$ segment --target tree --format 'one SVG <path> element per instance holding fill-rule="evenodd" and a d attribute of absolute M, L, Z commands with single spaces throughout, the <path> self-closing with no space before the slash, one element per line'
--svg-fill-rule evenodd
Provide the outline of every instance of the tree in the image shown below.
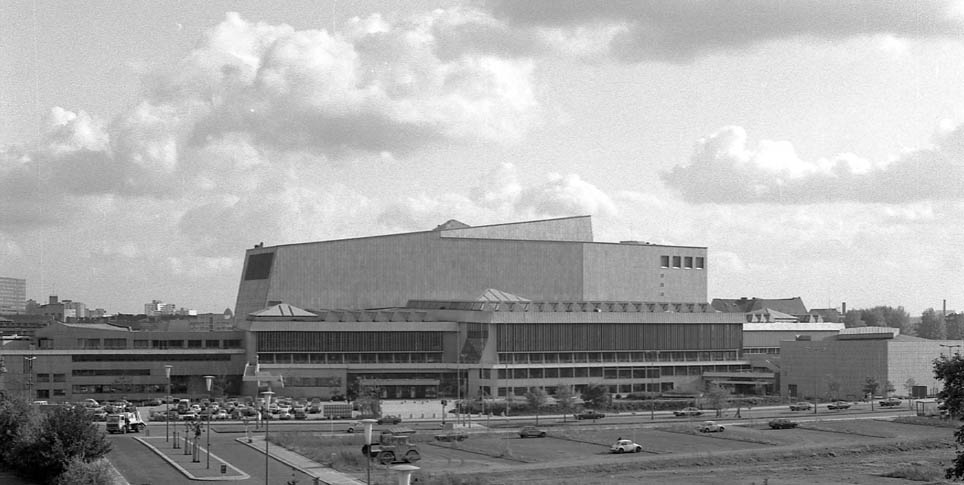
<path fill-rule="evenodd" d="M 964 359 L 960 354 L 952 356 L 941 356 L 934 361 L 934 372 L 937 379 L 943 382 L 943 387 L 937 396 L 943 401 L 949 415 L 956 418 L 964 417 Z M 945 477 L 949 479 L 961 479 L 964 475 L 964 451 L 961 447 L 964 443 L 964 425 L 955 431 L 954 437 L 959 449 L 953 462 L 953 466 L 945 469 Z"/>
<path fill-rule="evenodd" d="M 530 407 L 531 408 L 537 411 L 543 406 L 545 405 L 548 399 L 548 395 L 544 389 L 540 387 L 530 387 L 525 395 Z"/>
<path fill-rule="evenodd" d="M 879 390 L 880 384 L 875 377 L 867 377 L 864 385 L 863 389 L 864 394 L 868 396 L 872 400 L 877 393 L 878 388 Z"/>
<path fill-rule="evenodd" d="M 359 411 L 362 415 L 371 416 L 381 416 L 380 399 L 380 388 L 376 386 L 359 386 L 355 399 L 355 403 L 358 405 Z"/>
<path fill-rule="evenodd" d="M 960 340 L 964 339 L 964 313 L 953 313 L 946 316 L 945 321 L 945 335 L 947 339 L 954 340 Z"/>
<path fill-rule="evenodd" d="M 706 394 L 710 407 L 716 411 L 716 416 L 719 417 L 722 415 L 722 411 L 727 405 L 732 396 L 729 390 L 714 383 L 710 383 L 707 387 Z"/>
<path fill-rule="evenodd" d="M 581 395 L 584 402 L 589 403 L 594 407 L 598 408 L 607 406 L 610 401 L 608 386 L 600 384 L 588 384 L 585 388 Z"/>
<path fill-rule="evenodd" d="M 905 381 L 904 386 L 904 388 L 907 396 L 913 396 L 913 391 L 917 384 L 914 378 L 909 378 Z"/>
<path fill-rule="evenodd" d="M 24 444 L 31 430 L 36 427 L 36 422 L 39 418 L 35 410 L 22 399 L 17 397 L 12 397 L 0 400 L 0 464 L 0 468 L 5 467 L 14 469 L 18 461 L 18 451 Z"/>
<path fill-rule="evenodd" d="M 566 417 L 572 410 L 574 406 L 575 398 L 572 387 L 568 385 L 560 384 L 556 386 L 555 397 L 559 407 L 563 414 L 564 422 L 566 421 Z"/>
<path fill-rule="evenodd" d="M 857 310 L 848 310 L 844 316 L 843 320 L 846 328 L 863 327 L 867 325 L 861 318 L 861 311 Z"/>
<path fill-rule="evenodd" d="M 73 460 L 89 462 L 102 458 L 109 453 L 111 446 L 104 433 L 92 420 L 83 407 L 58 407 L 42 417 L 33 440 L 21 447 L 17 468 L 24 475 L 46 483 L 51 482 L 68 469 Z"/>
<path fill-rule="evenodd" d="M 922 313 L 921 320 L 917 327 L 917 336 L 923 338 L 939 340 L 945 338 L 946 334 L 944 316 L 933 309 L 929 308 Z"/>
<path fill-rule="evenodd" d="M 886 380 L 884 386 L 883 391 L 886 396 L 889 397 L 896 391 L 896 387 L 890 380 Z"/>

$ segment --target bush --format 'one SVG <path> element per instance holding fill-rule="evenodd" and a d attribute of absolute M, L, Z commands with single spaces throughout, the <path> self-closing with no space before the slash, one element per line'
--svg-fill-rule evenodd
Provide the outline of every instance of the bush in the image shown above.
<path fill-rule="evenodd" d="M 108 462 L 102 459 L 90 462 L 85 462 L 79 459 L 72 459 L 64 472 L 56 480 L 56 485 L 112 485 L 114 481 L 113 473 Z"/>
<path fill-rule="evenodd" d="M 8 398 L 0 401 L 0 454 L 4 466 L 22 476 L 45 483 L 56 483 L 59 476 L 67 471 L 73 461 L 90 462 L 102 459 L 110 450 L 110 443 L 82 407 L 56 407 L 53 411 L 42 413 L 18 398 Z"/>

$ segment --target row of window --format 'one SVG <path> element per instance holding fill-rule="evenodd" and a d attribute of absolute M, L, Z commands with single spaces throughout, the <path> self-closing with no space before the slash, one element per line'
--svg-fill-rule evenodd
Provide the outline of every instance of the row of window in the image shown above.
<path fill-rule="evenodd" d="M 108 355 L 104 354 L 92 355 L 72 355 L 71 357 L 73 362 L 145 362 L 149 361 L 154 362 L 183 361 L 228 361 L 233 357 L 229 354 L 202 354 L 120 354 Z"/>
<path fill-rule="evenodd" d="M 304 351 L 329 352 L 362 352 L 375 349 L 391 352 L 409 351 L 422 352 L 441 352 L 443 332 L 435 331 L 375 332 L 344 332 L 340 331 L 324 332 L 257 332 L 257 347 L 259 352 L 281 352 Z"/>
<path fill-rule="evenodd" d="M 705 258 L 703 257 L 662 255 L 660 258 L 660 264 L 662 268 L 689 269 L 705 269 Z"/>
<path fill-rule="evenodd" d="M 686 376 L 700 376 L 707 372 L 736 372 L 748 369 L 743 365 L 709 365 L 705 366 L 696 365 L 692 366 L 634 367 L 565 367 L 498 369 L 493 374 L 492 369 L 481 369 L 481 379 L 492 379 L 494 375 L 499 380 L 516 379 L 589 378 L 616 379 L 657 379 L 661 377 Z"/>
<path fill-rule="evenodd" d="M 656 393 L 672 391 L 675 383 L 669 382 L 656 383 L 636 383 L 612 384 L 608 385 L 610 394 L 648 393 Z M 524 396 L 529 391 L 529 387 L 497 387 L 494 394 L 492 393 L 492 389 L 486 386 L 482 389 L 487 395 L 494 395 L 500 397 L 506 397 L 507 395 L 518 396 Z M 584 392 L 588 386 L 583 384 L 573 386 L 574 395 L 578 395 Z M 556 393 L 556 387 L 549 386 L 544 388 L 548 394 L 553 395 Z"/>
<path fill-rule="evenodd" d="M 518 353 L 499 353 L 499 364 L 506 364 L 576 363 L 659 362 L 690 362 L 740 360 L 738 351 L 654 351 L 632 352 L 540 352 Z"/>
<path fill-rule="evenodd" d="M 215 339 L 161 340 L 135 339 L 131 341 L 125 338 L 77 338 L 76 343 L 76 349 L 89 350 L 97 350 L 104 349 L 108 350 L 127 349 L 181 349 L 185 348 L 192 349 L 243 349 L 242 339 L 229 339 L 219 340 Z M 38 340 L 38 347 L 45 350 L 54 349 L 54 341 L 50 338 L 43 338 Z"/>
<path fill-rule="evenodd" d="M 72 370 L 72 376 L 83 376 L 87 377 L 102 376 L 150 376 L 151 372 L 150 369 L 125 369 L 121 368 L 119 369 L 76 369 Z"/>
<path fill-rule="evenodd" d="M 76 395 L 79 394 L 123 394 L 144 393 L 161 394 L 166 392 L 166 385 L 142 384 L 80 384 L 71 386 L 72 393 Z"/>
<path fill-rule="evenodd" d="M 259 363 L 266 364 L 335 364 L 356 363 L 360 364 L 439 363 L 443 361 L 441 352 L 422 352 L 366 353 L 268 353 L 262 352 L 257 354 Z"/>

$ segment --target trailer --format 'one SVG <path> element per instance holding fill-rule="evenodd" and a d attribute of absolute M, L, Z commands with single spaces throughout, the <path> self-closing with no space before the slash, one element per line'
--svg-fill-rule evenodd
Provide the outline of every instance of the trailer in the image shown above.
<path fill-rule="evenodd" d="M 339 402 L 337 403 L 322 403 L 322 407 L 321 412 L 324 419 L 350 419 L 356 416 L 352 405 L 347 403 Z"/>

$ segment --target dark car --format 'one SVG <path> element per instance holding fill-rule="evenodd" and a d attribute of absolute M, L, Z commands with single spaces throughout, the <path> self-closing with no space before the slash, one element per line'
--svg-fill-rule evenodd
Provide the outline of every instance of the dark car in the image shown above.
<path fill-rule="evenodd" d="M 702 416 L 702 410 L 694 407 L 687 407 L 680 410 L 674 411 L 674 415 L 678 417 L 689 416 Z"/>
<path fill-rule="evenodd" d="M 895 398 L 889 398 L 878 402 L 881 407 L 897 407 L 901 405 L 903 401 L 899 399 Z"/>
<path fill-rule="evenodd" d="M 547 430 L 539 428 L 535 426 L 524 426 L 519 432 L 520 438 L 537 437 L 542 438 L 547 436 Z"/>
<path fill-rule="evenodd" d="M 829 410 L 842 410 L 849 409 L 852 405 L 851 403 L 843 401 L 836 401 L 827 405 Z"/>
<path fill-rule="evenodd" d="M 777 418 L 769 421 L 769 426 L 773 429 L 787 429 L 796 428 L 799 424 L 786 418 Z"/>
<path fill-rule="evenodd" d="M 589 419 L 600 419 L 605 417 L 605 414 L 592 410 L 586 410 L 576 415 L 576 418 L 580 420 Z"/>
<path fill-rule="evenodd" d="M 387 415 L 378 419 L 377 422 L 378 425 L 389 424 L 395 425 L 403 421 L 400 417 L 391 415 Z"/>
<path fill-rule="evenodd" d="M 807 411 L 813 409 L 813 404 L 805 401 L 794 403 L 789 406 L 791 411 Z"/>

